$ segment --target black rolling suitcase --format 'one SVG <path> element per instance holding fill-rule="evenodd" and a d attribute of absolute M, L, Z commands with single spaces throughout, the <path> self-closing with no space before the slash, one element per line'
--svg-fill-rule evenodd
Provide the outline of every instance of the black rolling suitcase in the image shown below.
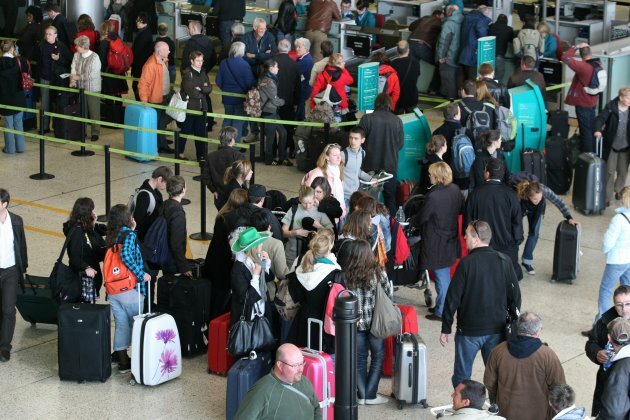
<path fill-rule="evenodd" d="M 183 276 L 165 275 L 158 280 L 157 293 L 158 311 L 167 313 L 175 319 L 180 337 L 182 355 L 188 357 L 208 352 L 208 330 L 210 319 L 210 307 L 211 285 L 209 280 L 201 278 L 190 278 Z"/>
<path fill-rule="evenodd" d="M 567 111 L 558 110 L 549 112 L 549 123 L 551 126 L 551 136 L 555 137 L 556 136 L 566 139 L 569 135 L 569 115 Z"/>
<path fill-rule="evenodd" d="M 86 304 L 65 304 L 60 307 L 58 315 L 58 353 L 59 375 L 61 380 L 88 381 L 105 381 L 111 376 L 111 340 L 110 305 Z"/>
<path fill-rule="evenodd" d="M 605 210 L 606 194 L 605 188 L 606 182 L 606 164 L 601 157 L 603 144 L 603 138 L 600 138 L 596 143 L 597 154 L 591 153 L 581 153 L 578 157 L 575 169 L 573 191 L 573 205 L 577 210 L 586 215 L 593 214 L 600 214 Z"/>
<path fill-rule="evenodd" d="M 52 298 L 52 293 L 48 285 L 49 277 L 39 277 L 28 275 L 27 274 L 22 290 L 17 292 L 17 297 L 16 308 L 25 321 L 30 322 L 33 327 L 38 323 L 47 324 L 57 324 L 59 306 L 56 301 Z"/>
<path fill-rule="evenodd" d="M 552 282 L 559 281 L 564 281 L 572 283 L 576 278 L 579 267 L 580 239 L 580 230 L 579 226 L 574 226 L 566 221 L 562 221 L 557 227 L 554 246 L 553 271 L 552 278 Z"/>
<path fill-rule="evenodd" d="M 539 179 L 541 183 L 546 184 L 546 175 L 545 160 L 543 154 L 538 150 L 525 147 L 525 128 L 523 123 L 522 126 L 522 140 L 523 148 L 521 152 L 521 164 L 522 170 L 534 175 Z"/>
<path fill-rule="evenodd" d="M 54 118 L 54 134 L 56 138 L 77 141 L 81 141 L 82 131 L 80 122 L 68 119 L 60 118 Z M 67 116 L 77 117 L 81 117 L 80 106 L 78 103 L 72 103 L 62 108 L 60 113 Z"/>
<path fill-rule="evenodd" d="M 571 163 L 569 142 L 566 137 L 554 136 L 546 143 L 545 153 L 546 169 L 546 185 L 557 194 L 562 195 L 566 194 L 570 188 L 573 178 L 573 168 Z"/>
<path fill-rule="evenodd" d="M 119 124 L 124 124 L 124 115 L 125 111 L 124 107 L 121 102 L 115 101 L 116 102 L 110 101 L 102 101 L 100 104 L 100 113 L 102 121 L 114 123 Z M 118 127 L 108 127 L 106 128 L 114 129 L 118 129 Z"/>

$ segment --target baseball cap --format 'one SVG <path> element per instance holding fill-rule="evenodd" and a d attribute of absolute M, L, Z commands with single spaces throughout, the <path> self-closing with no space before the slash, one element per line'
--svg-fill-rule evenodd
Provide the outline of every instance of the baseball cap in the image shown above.
<path fill-rule="evenodd" d="M 610 335 L 615 344 L 622 345 L 630 344 L 630 320 L 627 320 L 621 317 L 619 317 L 608 323 L 607 328 Z"/>
<path fill-rule="evenodd" d="M 264 185 L 258 184 L 254 184 L 249 187 L 248 192 L 248 196 L 251 197 L 262 198 L 266 197 L 266 188 Z"/>

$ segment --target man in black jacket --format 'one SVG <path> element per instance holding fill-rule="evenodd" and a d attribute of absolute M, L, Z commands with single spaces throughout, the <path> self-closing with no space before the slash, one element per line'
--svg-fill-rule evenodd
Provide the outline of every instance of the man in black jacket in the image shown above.
<path fill-rule="evenodd" d="M 391 99 L 384 91 L 376 97 L 374 113 L 365 114 L 361 119 L 359 125 L 365 132 L 366 140 L 363 147 L 367 152 L 362 164 L 362 169 L 367 172 L 372 171 L 377 172 L 382 170 L 393 175 L 393 178 L 383 184 L 383 192 L 384 202 L 391 214 L 395 214 L 397 209 L 396 204 L 396 193 L 398 160 L 399 152 L 404 144 L 404 134 L 402 120 L 392 112 L 392 104 Z"/>
<path fill-rule="evenodd" d="M 76 33 L 76 25 L 72 22 L 68 22 L 67 18 L 60 13 L 60 8 L 57 4 L 49 3 L 44 7 L 44 11 L 48 16 L 52 24 L 57 30 L 58 38 L 64 45 L 69 46 L 74 40 Z"/>
<path fill-rule="evenodd" d="M 164 202 L 160 213 L 166 220 L 168 232 L 169 249 L 171 254 L 171 263 L 165 267 L 162 267 L 163 272 L 170 274 L 180 273 L 188 277 L 192 277 L 192 271 L 189 263 L 186 257 L 186 244 L 187 240 L 186 221 L 186 215 L 181 202 L 186 193 L 186 184 L 184 178 L 180 176 L 171 176 L 167 183 L 166 190 L 170 198 Z"/>
<path fill-rule="evenodd" d="M 217 204 L 217 199 L 223 194 L 225 187 L 223 181 L 225 170 L 229 167 L 236 161 L 246 159 L 242 151 L 234 147 L 238 132 L 234 127 L 226 126 L 221 131 L 219 135 L 220 147 L 215 151 L 209 153 L 203 166 L 201 176 L 203 182 L 212 193 L 215 201 L 215 205 L 219 211 L 221 209 Z"/>
<path fill-rule="evenodd" d="M 418 102 L 417 80 L 420 74 L 420 66 L 419 61 L 414 58 L 410 57 L 410 50 L 409 43 L 405 40 L 400 40 L 397 45 L 398 58 L 392 61 L 391 65 L 396 71 L 398 75 L 400 84 L 400 95 L 395 112 L 401 114 L 411 112 Z"/>
<path fill-rule="evenodd" d="M 594 389 L 591 417 L 596 418 L 601 409 L 601 398 L 606 382 L 607 374 L 610 363 L 609 359 L 612 352 L 612 347 L 608 342 L 608 334 L 607 325 L 613 320 L 618 317 L 630 320 L 630 286 L 621 285 L 614 291 L 613 302 L 613 306 L 604 313 L 596 322 L 590 331 L 586 331 L 588 339 L 585 345 L 585 351 L 587 356 L 591 361 L 599 366 L 596 378 L 595 391 Z"/>
<path fill-rule="evenodd" d="M 467 226 L 473 220 L 484 220 L 488 222 L 492 230 L 492 240 L 489 245 L 495 250 L 504 253 L 512 260 L 518 280 L 522 279 L 522 271 L 518 262 L 518 248 L 523 239 L 522 214 L 519 201 L 514 190 L 502 182 L 505 171 L 503 161 L 491 157 L 486 164 L 484 173 L 485 183 L 475 189 L 468 196 L 465 207 L 463 226 Z"/>
<path fill-rule="evenodd" d="M 157 168 L 153 171 L 150 179 L 146 179 L 134 195 L 133 213 L 133 217 L 136 222 L 136 227 L 139 241 L 143 242 L 145 236 L 148 230 L 157 217 L 163 202 L 163 198 L 161 192 L 165 190 L 168 181 L 173 174 L 171 168 L 166 166 L 162 166 Z"/>
<path fill-rule="evenodd" d="M 296 121 L 296 112 L 301 96 L 301 74 L 299 66 L 288 54 L 291 49 L 291 44 L 287 39 L 283 39 L 278 42 L 277 50 L 278 52 L 274 57 L 278 64 L 279 69 L 278 74 L 278 97 L 284 99 L 285 103 L 278 110 L 279 115 L 282 120 L 292 121 Z M 296 148 L 292 137 L 296 126 L 286 125 L 285 128 L 287 132 L 287 148 L 292 151 Z"/>
<path fill-rule="evenodd" d="M 611 360 L 612 366 L 609 367 L 605 386 L 601 399 L 601 409 L 598 418 L 603 420 L 612 419 L 628 419 L 630 414 L 630 321 L 624 318 L 619 317 L 610 322 L 607 327 L 609 342 L 612 346 L 614 351 L 614 355 Z"/>
<path fill-rule="evenodd" d="M 488 35 L 496 37 L 495 75 L 497 80 L 501 82 L 503 81 L 505 72 L 505 56 L 509 45 L 511 45 L 514 37 L 514 29 L 508 25 L 508 17 L 504 14 L 500 14 L 497 18 L 496 22 L 490 25 L 488 31 Z"/>
<path fill-rule="evenodd" d="M 495 119 L 494 110 L 487 106 L 480 100 L 476 99 L 477 91 L 475 82 L 471 80 L 466 80 L 463 84 L 461 91 L 461 95 L 462 99 L 460 103 L 461 118 L 460 119 L 462 126 L 467 126 L 469 117 L 474 113 L 478 111 L 485 111 L 488 115 L 488 129 L 491 129 L 495 127 Z M 478 139 L 474 134 L 472 130 L 467 130 L 467 135 L 473 142 L 473 147 Z"/>
<path fill-rule="evenodd" d="M 222 43 L 224 49 L 228 49 L 231 42 L 231 28 L 233 23 L 238 22 L 242 22 L 245 14 L 245 0 L 216 0 L 213 5 L 213 13 L 218 17 L 219 25 L 219 37 Z"/>
<path fill-rule="evenodd" d="M 480 349 L 485 365 L 491 352 L 501 341 L 505 340 L 504 332 L 508 307 L 517 314 L 521 304 L 520 288 L 509 258 L 489 247 L 493 234 L 490 225 L 482 220 L 477 220 L 466 225 L 465 238 L 469 254 L 460 261 L 447 292 L 442 318 L 442 327 L 439 341 L 443 347 L 447 344 L 451 333 L 455 313 L 457 313 L 457 325 L 455 339 L 455 362 L 452 383 L 454 389 L 463 381 L 471 378 L 473 363 Z"/>
<path fill-rule="evenodd" d="M 15 328 L 16 318 L 16 308 L 17 286 L 23 282 L 28 265 L 27 247 L 25 238 L 23 221 L 21 217 L 8 211 L 8 207 L 10 200 L 10 193 L 6 190 L 0 187 L 0 289 L 1 301 L 0 324 L 0 362 L 6 362 L 10 360 L 11 344 Z"/>
<path fill-rule="evenodd" d="M 149 24 L 149 18 L 148 14 L 144 12 L 140 12 L 136 19 L 136 27 L 138 31 L 132 45 L 133 59 L 131 67 L 131 75 L 136 78 L 140 78 L 142 73 L 142 68 L 154 51 L 153 44 L 153 38 Z M 132 88 L 136 100 L 140 100 L 138 92 L 138 80 L 132 82 Z"/>
<path fill-rule="evenodd" d="M 506 86 L 500 81 L 495 79 L 494 70 L 491 63 L 484 63 L 478 68 L 479 80 L 484 81 L 488 90 L 495 100 L 502 106 L 510 109 L 510 96 Z"/>

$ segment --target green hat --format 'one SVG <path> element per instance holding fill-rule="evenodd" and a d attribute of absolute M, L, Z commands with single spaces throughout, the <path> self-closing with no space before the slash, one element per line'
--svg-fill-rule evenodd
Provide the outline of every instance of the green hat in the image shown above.
<path fill-rule="evenodd" d="M 269 232 L 259 232 L 253 227 L 249 227 L 240 233 L 239 237 L 234 243 L 231 248 L 232 252 L 243 252 L 248 250 L 256 246 L 260 243 L 263 242 L 269 238 Z"/>

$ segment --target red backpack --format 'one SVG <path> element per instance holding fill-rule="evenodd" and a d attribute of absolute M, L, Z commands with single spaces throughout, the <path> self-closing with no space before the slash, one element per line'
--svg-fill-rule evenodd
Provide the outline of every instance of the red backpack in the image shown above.
<path fill-rule="evenodd" d="M 123 244 L 116 243 L 107 250 L 104 260 L 103 269 L 102 273 L 105 287 L 108 295 L 113 295 L 132 290 L 136 285 L 136 277 L 127 267 L 122 260 L 121 256 Z M 124 240 L 124 237 L 120 240 Z"/>
<path fill-rule="evenodd" d="M 124 74 L 130 68 L 133 61 L 133 53 L 130 47 L 123 43 L 119 37 L 114 40 L 109 40 L 109 48 L 107 56 L 107 66 L 110 73 L 117 74 Z"/>

